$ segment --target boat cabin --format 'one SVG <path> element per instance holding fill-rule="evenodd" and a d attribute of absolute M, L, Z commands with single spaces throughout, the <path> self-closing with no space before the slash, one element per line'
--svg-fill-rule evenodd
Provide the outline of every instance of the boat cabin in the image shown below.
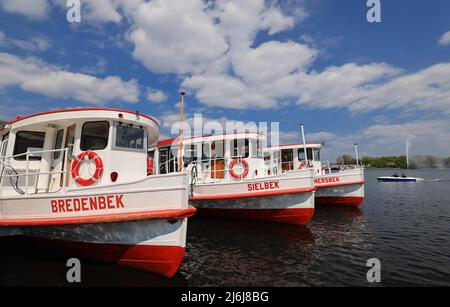
<path fill-rule="evenodd" d="M 279 145 L 281 146 L 268 147 L 264 149 L 264 158 L 266 166 L 274 173 L 280 173 L 307 167 L 308 164 L 313 166 L 315 171 L 315 175 L 322 174 L 322 169 L 320 153 L 322 147 L 322 143 L 306 143 L 306 148 L 307 158 L 305 155 L 304 144 Z"/>
<path fill-rule="evenodd" d="M 0 191 L 2 196 L 13 195 L 22 195 L 57 192 L 63 189 L 79 189 L 104 185 L 119 184 L 138 180 L 147 176 L 147 149 L 149 144 L 154 144 L 159 136 L 159 124 L 155 119 L 139 113 L 116 109 L 98 108 L 80 108 L 46 112 L 23 117 L 18 117 L 7 124 L 4 129 L 0 130 L 0 172 Z"/>
<path fill-rule="evenodd" d="M 203 182 L 232 181 L 241 179 L 257 178 L 265 175 L 265 166 L 263 156 L 263 149 L 264 135 L 257 133 L 236 133 L 232 134 L 216 135 L 188 138 L 183 140 L 183 165 L 191 164 L 196 166 L 198 175 L 197 180 Z M 164 174 L 173 172 L 179 169 L 179 147 L 178 138 L 158 142 L 156 146 L 149 148 L 149 156 L 153 161 L 153 165 L 158 166 L 154 168 L 154 174 Z"/>

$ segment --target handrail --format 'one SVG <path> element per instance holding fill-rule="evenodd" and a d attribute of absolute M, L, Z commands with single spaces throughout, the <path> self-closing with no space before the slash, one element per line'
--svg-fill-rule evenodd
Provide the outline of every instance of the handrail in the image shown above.
<path fill-rule="evenodd" d="M 60 152 L 64 153 L 63 157 L 68 158 L 67 155 L 69 148 L 63 148 L 59 149 L 52 149 L 36 151 L 27 151 L 27 152 L 14 155 L 6 156 L 0 156 L 0 198 L 3 194 L 4 182 L 5 178 L 10 178 L 14 177 L 16 178 L 25 177 L 25 195 L 29 195 L 29 177 L 32 176 L 36 177 L 35 182 L 35 190 L 33 194 L 38 194 L 37 185 L 38 180 L 41 175 L 49 175 L 66 174 L 68 170 L 56 171 L 42 172 L 38 171 L 36 172 L 30 173 L 30 157 L 38 154 L 42 155 L 45 153 L 51 153 Z M 14 169 L 11 165 L 10 160 L 21 156 L 25 156 L 25 173 L 7 174 L 4 173 L 5 168 L 8 167 Z M 56 193 L 57 191 L 53 192 L 51 191 L 47 191 L 44 193 Z M 17 180 L 17 186 L 19 181 Z"/>

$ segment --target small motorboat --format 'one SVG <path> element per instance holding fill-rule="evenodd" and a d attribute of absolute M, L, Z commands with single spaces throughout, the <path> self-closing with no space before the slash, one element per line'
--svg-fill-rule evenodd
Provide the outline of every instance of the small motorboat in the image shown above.
<path fill-rule="evenodd" d="M 425 179 L 414 177 L 410 177 L 405 175 L 407 174 L 402 174 L 400 177 L 398 174 L 394 174 L 390 176 L 382 176 L 377 178 L 378 181 L 383 182 L 413 182 L 422 181 Z"/>

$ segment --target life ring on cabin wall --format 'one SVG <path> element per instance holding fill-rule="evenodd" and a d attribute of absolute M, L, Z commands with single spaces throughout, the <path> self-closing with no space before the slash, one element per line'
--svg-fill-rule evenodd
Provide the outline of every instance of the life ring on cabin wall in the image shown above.
<path fill-rule="evenodd" d="M 236 158 L 230 163 L 229 168 L 230 174 L 233 178 L 238 179 L 242 179 L 246 177 L 248 175 L 249 171 L 249 165 L 247 161 L 241 158 Z M 234 169 L 234 167 L 239 163 L 243 165 L 244 171 L 240 174 L 236 173 L 236 172 Z"/>
<path fill-rule="evenodd" d="M 148 156 L 147 163 L 147 176 L 149 176 L 153 175 L 153 158 L 149 157 Z"/>
<path fill-rule="evenodd" d="M 302 169 L 306 166 L 306 162 L 304 161 L 302 162 L 301 162 L 298 169 Z"/>
<path fill-rule="evenodd" d="M 93 184 L 97 182 L 101 179 L 103 172 L 103 163 L 101 158 L 95 152 L 91 151 L 87 151 L 78 155 L 72 164 L 71 171 L 72 177 L 76 183 L 82 186 L 88 186 Z M 94 174 L 90 178 L 86 179 L 80 176 L 80 169 L 83 161 L 88 161 L 92 159 L 95 163 L 96 167 Z"/>

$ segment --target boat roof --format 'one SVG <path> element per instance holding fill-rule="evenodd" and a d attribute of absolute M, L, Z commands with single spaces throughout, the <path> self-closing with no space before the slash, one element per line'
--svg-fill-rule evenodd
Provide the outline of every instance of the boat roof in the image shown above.
<path fill-rule="evenodd" d="M 248 138 L 252 138 L 256 139 L 259 138 L 264 137 L 264 134 L 256 132 L 240 132 L 236 133 L 215 134 L 200 136 L 196 136 L 183 139 L 183 142 L 187 144 L 207 142 L 222 140 L 241 139 Z M 156 146 L 161 147 L 168 145 L 175 145 L 179 144 L 179 137 L 175 137 L 177 138 L 173 138 L 159 141 Z"/>
<path fill-rule="evenodd" d="M 294 149 L 303 148 L 304 146 L 304 144 L 286 144 L 282 145 L 276 146 L 271 146 L 264 148 L 264 150 L 269 151 L 274 151 L 282 149 Z M 315 148 L 319 149 L 322 148 L 322 143 L 318 142 L 307 142 L 306 145 L 307 148 Z"/>
<path fill-rule="evenodd" d="M 141 113 L 137 111 L 135 112 L 121 109 L 109 108 L 72 108 L 68 109 L 54 110 L 23 116 L 19 116 L 7 123 L 7 128 L 12 129 L 35 124 L 44 124 L 48 122 L 53 122 L 61 120 L 94 119 L 119 119 L 125 122 L 132 122 L 150 128 L 156 128 L 159 130 L 160 123 L 152 117 Z"/>

